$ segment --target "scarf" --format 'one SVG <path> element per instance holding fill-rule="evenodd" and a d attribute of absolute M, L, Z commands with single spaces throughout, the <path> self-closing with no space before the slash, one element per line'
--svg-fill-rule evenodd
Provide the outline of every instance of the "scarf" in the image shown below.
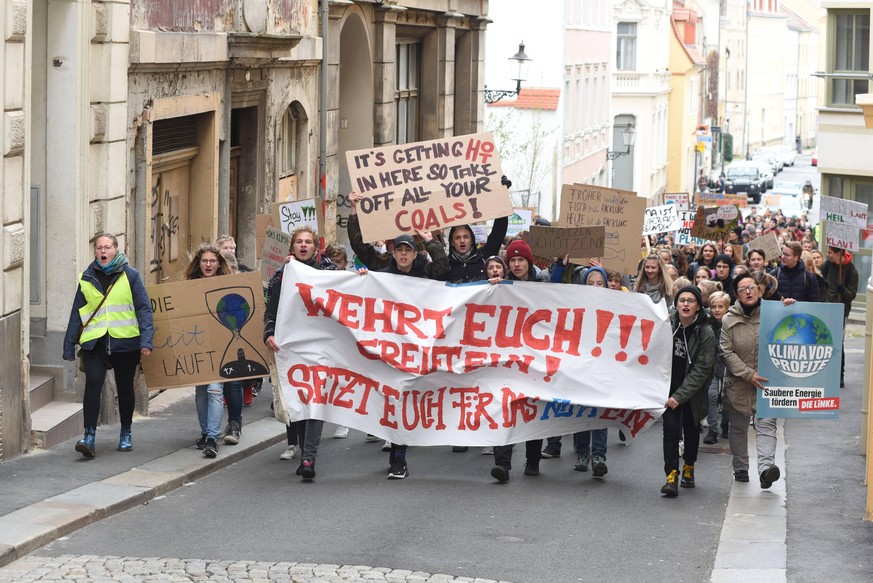
<path fill-rule="evenodd" d="M 478 250 L 474 245 L 467 253 L 463 254 L 458 253 L 454 248 L 450 248 L 450 257 L 456 261 L 463 264 L 467 264 L 477 259 L 478 254 Z"/>
<path fill-rule="evenodd" d="M 95 268 L 100 271 L 108 275 L 110 275 L 120 271 L 129 263 L 127 258 L 123 252 L 118 252 L 114 258 L 106 266 L 102 265 L 99 261 L 95 260 Z"/>

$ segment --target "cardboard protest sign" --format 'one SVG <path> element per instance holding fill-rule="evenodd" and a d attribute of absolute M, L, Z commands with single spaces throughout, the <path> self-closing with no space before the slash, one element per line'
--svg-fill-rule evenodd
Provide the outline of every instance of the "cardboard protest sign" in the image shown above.
<path fill-rule="evenodd" d="M 779 301 L 763 301 L 760 312 L 760 329 L 757 367 L 760 375 L 768 379 L 765 389 L 758 391 L 757 402 L 758 417 L 837 419 L 840 402 L 839 384 L 842 353 L 843 323 L 843 307 L 841 303 L 799 302 L 784 307 Z"/>
<path fill-rule="evenodd" d="M 353 188 L 363 196 L 358 205 L 358 213 L 363 239 L 367 242 L 391 238 L 404 233 L 412 233 L 415 229 L 434 230 L 512 215 L 512 205 L 507 189 L 501 183 L 502 172 L 499 155 L 491 133 L 480 133 L 421 142 L 387 146 L 346 152 L 347 164 Z"/>
<path fill-rule="evenodd" d="M 299 227 L 307 225 L 314 229 L 320 237 L 324 235 L 324 218 L 321 200 L 316 198 L 275 203 L 272 205 L 273 226 L 285 233 L 290 233 Z"/>
<path fill-rule="evenodd" d="M 867 204 L 829 196 L 821 196 L 819 204 L 820 206 L 820 220 L 850 224 L 860 228 L 867 228 Z"/>
<path fill-rule="evenodd" d="M 646 296 L 587 286 L 553 286 L 527 282 L 453 286 L 434 281 L 385 273 L 371 273 L 364 277 L 351 273 L 316 270 L 293 261 L 285 268 L 276 329 L 278 377 L 290 420 L 319 419 L 348 426 L 396 443 L 411 445 L 498 445 L 601 427 L 621 427 L 628 439 L 636 436 L 660 415 L 669 390 L 671 362 L 671 333 L 665 304 L 654 304 Z"/>
<path fill-rule="evenodd" d="M 826 245 L 850 251 L 857 251 L 859 247 L 859 228 L 855 225 L 837 222 L 826 221 L 824 222 L 825 240 Z"/>
<path fill-rule="evenodd" d="M 766 261 L 778 260 L 780 258 L 782 251 L 775 234 L 776 233 L 770 232 L 754 239 L 750 241 L 749 246 L 750 250 L 758 249 L 764 252 L 764 256 Z"/>
<path fill-rule="evenodd" d="M 683 193 L 664 193 L 663 198 L 665 204 L 675 204 L 678 208 L 679 211 L 686 211 L 690 209 L 690 202 L 689 193 L 685 192 Z"/>
<path fill-rule="evenodd" d="M 698 246 L 702 245 L 709 240 L 691 236 L 691 231 L 693 227 L 696 211 L 679 211 L 679 218 L 681 225 L 677 230 L 675 236 L 675 245 L 687 245 L 693 243 Z"/>
<path fill-rule="evenodd" d="M 242 274 L 226 275 L 150 286 L 146 287 L 152 307 L 154 326 L 154 352 L 141 362 L 149 390 L 184 387 L 265 376 L 269 374 L 269 353 L 262 340 L 264 308 L 262 284 L 259 273 L 250 272 Z"/>
<path fill-rule="evenodd" d="M 680 227 L 676 204 L 667 204 L 666 205 L 647 207 L 645 211 L 642 235 L 648 235 L 676 230 Z"/>
<path fill-rule="evenodd" d="M 487 225 L 471 225 L 474 235 L 476 244 L 483 244 L 487 241 L 488 235 L 490 231 Z"/>
<path fill-rule="evenodd" d="M 256 215 L 255 220 L 256 246 L 256 259 L 261 259 L 261 255 L 264 245 L 264 241 L 266 234 L 267 228 L 273 225 L 272 221 L 273 219 L 272 215 Z"/>
<path fill-rule="evenodd" d="M 514 208 L 512 213 L 509 217 L 507 231 L 507 236 L 514 237 L 525 231 L 529 230 L 533 220 L 533 213 L 530 209 Z"/>
<path fill-rule="evenodd" d="M 721 240 L 726 238 L 728 232 L 736 228 L 739 223 L 740 212 L 739 207 L 730 205 L 715 207 L 698 207 L 696 212 L 694 224 L 692 228 L 691 235 L 697 237 L 712 240 Z"/>
<path fill-rule="evenodd" d="M 639 261 L 637 251 L 641 245 L 640 239 L 643 226 L 646 199 L 638 197 L 633 192 L 590 185 L 563 185 L 561 195 L 560 226 L 568 227 L 577 226 L 583 227 L 604 226 L 606 230 L 605 248 L 602 260 L 604 267 L 623 273 L 636 273 Z M 571 258 L 572 263 L 586 265 L 591 257 Z"/>
<path fill-rule="evenodd" d="M 601 257 L 604 251 L 605 227 L 544 227 L 535 225 L 530 227 L 528 241 L 533 255 L 544 257 L 562 257 L 568 253 L 572 256 Z"/>
<path fill-rule="evenodd" d="M 265 242 L 262 253 L 261 272 L 262 282 L 268 282 L 272 278 L 276 271 L 285 265 L 285 259 L 289 253 L 290 247 L 290 236 L 277 229 L 269 227 L 265 237 Z"/>
<path fill-rule="evenodd" d="M 717 206 L 734 205 L 743 208 L 748 207 L 748 195 L 744 193 L 717 193 L 711 192 L 709 193 L 698 193 L 695 197 L 697 206 Z"/>

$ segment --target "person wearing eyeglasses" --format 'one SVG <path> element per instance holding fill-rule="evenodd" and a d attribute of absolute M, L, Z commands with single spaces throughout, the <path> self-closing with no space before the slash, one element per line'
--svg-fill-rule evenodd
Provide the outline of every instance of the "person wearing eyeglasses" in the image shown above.
<path fill-rule="evenodd" d="M 676 295 L 675 310 L 671 318 L 673 332 L 672 353 L 672 369 L 669 393 L 662 419 L 663 425 L 663 452 L 666 481 L 660 492 L 665 496 L 671 498 L 678 496 L 678 487 L 695 488 L 695 468 L 699 447 L 699 426 L 702 419 L 706 417 L 708 408 L 708 393 L 705 389 L 713 375 L 716 353 L 716 341 L 708 320 L 700 290 L 695 286 L 688 285 L 680 289 Z M 679 441 L 684 436 L 683 465 L 680 484 L 679 473 Z"/>
<path fill-rule="evenodd" d="M 242 386 L 239 381 L 230 381 L 225 383 L 217 382 L 195 386 L 195 401 L 201 433 L 200 437 L 195 443 L 196 448 L 203 450 L 205 457 L 212 458 L 216 457 L 219 449 L 218 440 L 221 435 L 221 425 L 225 400 L 228 408 L 228 425 L 224 435 L 224 444 L 234 445 L 239 442 L 242 428 L 242 411 L 243 403 Z M 233 270 L 218 246 L 211 243 L 202 243 L 193 254 L 189 263 L 182 275 L 182 279 L 189 280 L 232 274 Z"/>
<path fill-rule="evenodd" d="M 135 405 L 134 377 L 141 358 L 149 356 L 153 348 L 153 320 L 150 302 L 139 272 L 130 266 L 124 253 L 119 251 L 117 237 L 107 233 L 102 233 L 93 238 L 95 259 L 81 274 L 64 339 L 63 358 L 68 361 L 76 360 L 75 345 L 80 346 L 85 385 L 83 400 L 84 437 L 76 443 L 75 450 L 88 458 L 96 457 L 96 428 L 100 411 L 101 395 L 107 371 L 112 368 L 117 388 L 117 397 L 121 426 L 118 451 L 127 452 L 132 450 L 132 417 Z"/>
<path fill-rule="evenodd" d="M 757 455 L 757 471 L 762 489 L 767 489 L 780 478 L 781 472 L 775 461 L 776 435 L 777 422 L 775 418 L 759 418 L 756 414 L 756 399 L 758 390 L 763 389 L 768 380 L 760 375 L 757 370 L 760 329 L 760 310 L 762 297 L 766 289 L 768 281 L 765 273 L 758 271 L 738 275 L 733 282 L 738 298 L 723 319 L 720 346 L 725 368 L 724 386 L 724 406 L 729 415 L 729 428 L 728 439 L 731 452 L 734 479 L 739 482 L 749 482 L 748 434 L 750 417 L 754 417 Z M 796 301 L 791 298 L 783 298 L 783 304 L 788 305 Z"/>

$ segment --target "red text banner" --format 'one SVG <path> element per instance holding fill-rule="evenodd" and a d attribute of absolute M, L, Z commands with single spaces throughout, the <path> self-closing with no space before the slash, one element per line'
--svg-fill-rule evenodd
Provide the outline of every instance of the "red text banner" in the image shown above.
<path fill-rule="evenodd" d="M 502 173 L 499 155 L 491 133 L 481 133 L 421 142 L 387 146 L 347 152 L 346 158 L 353 189 L 363 196 L 357 207 L 364 242 L 393 238 L 404 233 L 413 234 L 415 229 L 434 230 L 512 215 L 511 201 L 506 187 L 501 184 Z"/>
<path fill-rule="evenodd" d="M 317 271 L 293 261 L 285 267 L 276 329 L 278 377 L 291 420 L 315 418 L 337 423 L 407 445 L 500 445 L 601 427 L 619 427 L 632 439 L 659 418 L 668 393 L 670 373 L 670 329 L 664 304 L 654 305 L 646 296 L 584 286 L 521 282 L 451 286 L 428 280 L 378 273 L 361 276 L 352 273 Z"/>

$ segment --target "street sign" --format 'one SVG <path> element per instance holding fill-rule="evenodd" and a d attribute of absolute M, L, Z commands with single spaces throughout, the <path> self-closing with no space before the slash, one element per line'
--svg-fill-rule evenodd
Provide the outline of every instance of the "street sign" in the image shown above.
<path fill-rule="evenodd" d="M 719 126 L 711 126 L 710 129 L 711 133 L 720 133 L 721 131 L 721 127 Z"/>

